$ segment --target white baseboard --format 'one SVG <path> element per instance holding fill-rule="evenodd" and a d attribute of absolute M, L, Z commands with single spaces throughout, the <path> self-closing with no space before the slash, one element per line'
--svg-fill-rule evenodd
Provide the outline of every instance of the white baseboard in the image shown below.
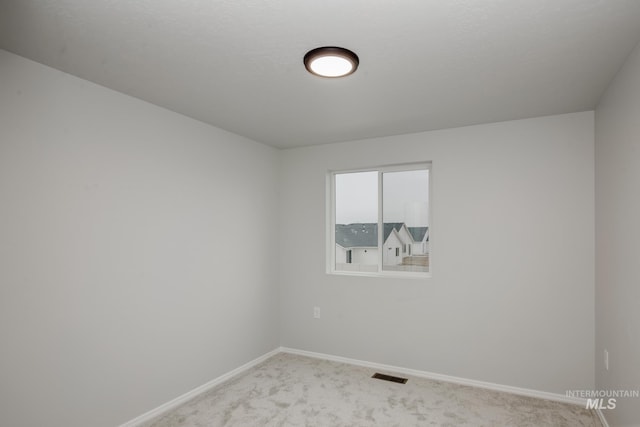
<path fill-rule="evenodd" d="M 609 427 L 609 425 L 601 409 L 596 409 L 596 413 L 597 413 L 603 427 Z"/>
<path fill-rule="evenodd" d="M 325 354 L 306 351 L 283 347 L 279 351 L 286 353 L 294 354 L 321 359 L 339 362 L 371 368 L 377 370 L 392 372 L 440 381 L 482 388 L 497 391 L 510 393 L 525 396 L 579 405 L 586 407 L 586 399 L 574 397 L 553 393 L 486 382 L 423 371 L 376 363 Z M 599 414 L 602 420 L 602 415 Z"/>
<path fill-rule="evenodd" d="M 238 375 L 261 363 L 271 357 L 281 352 L 280 348 L 277 348 L 241 366 L 218 377 L 180 396 L 145 413 L 119 426 L 120 427 L 135 427 L 141 424 L 159 416 L 175 408 L 189 400 Z"/>
<path fill-rule="evenodd" d="M 184 394 L 121 425 L 118 427 L 136 427 L 173 409 L 193 398 L 234 377 L 246 371 L 279 353 L 287 353 L 361 366 L 391 373 L 397 373 L 440 381 L 470 386 L 531 397 L 579 405 L 586 407 L 586 399 L 577 398 L 554 393 L 516 387 L 446 375 L 365 361 L 326 354 L 307 351 L 284 347 L 280 347 L 267 353 Z M 604 427 L 609 426 L 601 410 L 596 411 Z"/>

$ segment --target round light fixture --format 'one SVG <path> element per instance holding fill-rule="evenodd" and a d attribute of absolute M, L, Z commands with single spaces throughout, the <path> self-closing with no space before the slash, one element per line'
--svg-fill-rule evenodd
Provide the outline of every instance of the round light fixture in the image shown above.
<path fill-rule="evenodd" d="M 307 70 L 311 73 L 318 76 L 332 78 L 343 77 L 352 74 L 357 68 L 359 64 L 359 60 L 357 55 L 351 51 L 340 47 L 321 47 L 309 51 L 304 57 L 304 63 Z"/>

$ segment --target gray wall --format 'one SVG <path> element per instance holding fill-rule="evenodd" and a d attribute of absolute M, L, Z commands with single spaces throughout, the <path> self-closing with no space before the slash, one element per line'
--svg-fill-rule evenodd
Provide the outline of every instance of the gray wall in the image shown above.
<path fill-rule="evenodd" d="M 595 358 L 596 385 L 599 389 L 626 390 L 640 390 L 640 275 L 638 269 L 640 265 L 640 47 L 637 47 L 603 96 L 595 113 L 596 149 L 596 342 Z M 640 426 L 640 399 L 618 399 L 616 410 L 604 412 L 611 426 Z M 604 370 L 604 349 L 609 351 L 609 370 Z"/>
<path fill-rule="evenodd" d="M 279 346 L 286 346 L 474 379 L 558 393 L 594 387 L 594 234 L 593 113 L 588 112 L 282 151 L 278 151 L 1 51 L 0 55 L 0 426 L 112 426 L 126 421 Z M 325 171 L 422 160 L 433 160 L 432 279 L 406 280 L 333 276 L 325 274 Z M 638 299 L 628 254 L 637 253 L 637 210 L 634 139 L 638 137 L 638 55 L 637 51 L 598 109 L 598 240 L 606 240 L 598 252 L 598 387 L 638 387 L 638 343 L 632 339 L 639 323 L 631 304 Z M 600 369 L 603 346 L 610 350 L 612 369 L 605 373 Z M 614 412 L 622 419 L 638 420 L 630 407 Z M 322 308 L 322 319 L 313 319 L 313 306 Z"/>
<path fill-rule="evenodd" d="M 4 52 L 0 50 L 0 426 L 110 427 L 127 421 L 279 346 L 277 266 L 277 151 L 267 147 Z"/>
<path fill-rule="evenodd" d="M 590 389 L 594 387 L 593 359 L 594 337 L 594 157 L 593 112 L 587 112 L 289 150 L 282 152 L 281 193 L 281 339 L 284 346 L 490 382 L 564 394 L 567 389 Z M 432 226 L 431 240 L 433 277 L 425 280 L 407 280 L 337 276 L 325 274 L 325 182 L 327 170 L 428 160 L 433 161 Z M 313 306 L 321 307 L 322 319 L 313 319 Z"/>

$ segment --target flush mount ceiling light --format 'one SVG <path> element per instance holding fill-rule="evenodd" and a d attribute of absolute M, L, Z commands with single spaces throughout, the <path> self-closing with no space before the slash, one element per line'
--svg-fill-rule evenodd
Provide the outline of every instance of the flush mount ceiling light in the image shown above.
<path fill-rule="evenodd" d="M 307 70 L 311 73 L 318 76 L 331 78 L 342 77 L 352 74 L 357 69 L 359 62 L 358 56 L 350 50 L 338 47 L 321 47 L 309 51 L 304 57 L 304 63 Z"/>

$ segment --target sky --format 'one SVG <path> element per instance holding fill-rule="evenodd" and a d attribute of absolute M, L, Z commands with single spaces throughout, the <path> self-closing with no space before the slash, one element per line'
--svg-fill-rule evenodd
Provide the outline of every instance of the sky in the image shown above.
<path fill-rule="evenodd" d="M 383 174 L 383 210 L 384 222 L 404 222 L 410 227 L 428 226 L 429 170 L 415 170 L 414 171 L 388 172 Z M 378 188 L 378 171 L 336 174 L 336 224 L 344 224 L 366 222 L 377 222 Z"/>

